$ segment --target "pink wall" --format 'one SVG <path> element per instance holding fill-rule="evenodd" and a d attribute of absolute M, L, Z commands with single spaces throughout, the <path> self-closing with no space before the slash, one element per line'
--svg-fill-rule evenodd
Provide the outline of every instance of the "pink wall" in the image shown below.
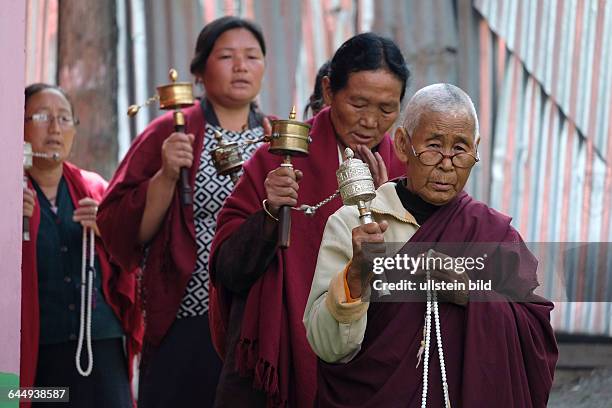
<path fill-rule="evenodd" d="M 22 0 L 3 0 L 0 10 L 0 54 L 2 58 L 2 68 L 0 72 L 0 121 L 2 125 L 0 151 L 0 167 L 2 196 L 0 203 L 0 372 L 18 374 L 19 368 L 20 311 L 21 285 L 21 228 L 22 194 L 23 118 L 23 92 L 25 84 L 25 36 L 26 2 Z"/>

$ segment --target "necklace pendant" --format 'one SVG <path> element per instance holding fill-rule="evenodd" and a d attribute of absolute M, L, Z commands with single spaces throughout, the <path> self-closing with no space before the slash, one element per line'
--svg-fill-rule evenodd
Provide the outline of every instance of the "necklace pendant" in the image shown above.
<path fill-rule="evenodd" d="M 421 344 L 417 354 L 417 364 L 415 368 L 419 368 L 418 367 L 420 364 L 423 353 L 425 349 L 425 342 L 421 340 Z"/>

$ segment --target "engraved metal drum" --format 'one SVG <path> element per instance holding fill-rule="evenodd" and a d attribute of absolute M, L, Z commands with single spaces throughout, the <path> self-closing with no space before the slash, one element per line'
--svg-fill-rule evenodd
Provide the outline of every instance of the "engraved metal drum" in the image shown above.
<path fill-rule="evenodd" d="M 309 145 L 312 140 L 309 135 L 310 127 L 308 124 L 290 119 L 291 120 L 278 120 L 272 121 L 272 133 L 270 138 L 269 151 L 271 153 L 284 156 L 289 155 L 299 157 L 307 156 L 309 152 Z"/>
<path fill-rule="evenodd" d="M 376 198 L 376 191 L 371 173 L 367 164 L 358 159 L 354 158 L 353 152 L 350 148 L 346 148 L 345 154 L 347 158 L 340 166 L 336 173 L 340 194 L 344 205 L 358 205 Z"/>
<path fill-rule="evenodd" d="M 229 175 L 240 170 L 244 162 L 240 149 L 240 147 L 237 142 L 231 142 L 229 143 L 223 143 L 211 151 L 211 154 L 214 166 L 219 176 L 224 176 Z"/>
<path fill-rule="evenodd" d="M 175 109 L 192 106 L 194 103 L 192 84 L 187 82 L 175 82 L 170 84 L 164 85 L 157 87 L 157 91 L 159 96 L 160 109 Z"/>
<path fill-rule="evenodd" d="M 141 108 L 159 100 L 160 108 L 166 110 L 178 109 L 194 105 L 193 87 L 191 83 L 187 82 L 177 82 L 178 74 L 176 70 L 172 68 L 169 72 L 169 77 L 171 83 L 164 85 L 158 86 L 156 95 L 147 99 L 142 105 L 130 105 L 128 108 L 128 116 L 132 117 L 136 115 Z"/>

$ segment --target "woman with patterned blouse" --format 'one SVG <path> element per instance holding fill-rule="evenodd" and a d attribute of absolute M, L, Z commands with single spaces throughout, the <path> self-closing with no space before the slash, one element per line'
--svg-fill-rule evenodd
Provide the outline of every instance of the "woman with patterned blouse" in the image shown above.
<path fill-rule="evenodd" d="M 142 282 L 146 328 L 139 388 L 139 407 L 196 406 L 212 406 L 221 365 L 211 343 L 208 319 L 208 258 L 217 214 L 232 188 L 229 178 L 217 176 L 209 153 L 216 144 L 214 133 L 219 130 L 226 141 L 243 141 L 257 139 L 263 135 L 264 116 L 257 110 L 254 100 L 259 92 L 265 67 L 265 43 L 260 28 L 250 21 L 227 16 L 207 24 L 199 35 L 190 70 L 205 89 L 205 96 L 193 106 L 184 110 L 186 125 L 185 133 L 174 132 L 172 114 L 167 114 L 157 119 L 136 139 L 111 182 L 108 193 L 100 208 L 98 221 L 103 238 L 116 262 L 125 266 L 142 266 Z M 182 205 L 176 186 L 181 166 L 188 168 L 193 192 L 193 205 Z"/>

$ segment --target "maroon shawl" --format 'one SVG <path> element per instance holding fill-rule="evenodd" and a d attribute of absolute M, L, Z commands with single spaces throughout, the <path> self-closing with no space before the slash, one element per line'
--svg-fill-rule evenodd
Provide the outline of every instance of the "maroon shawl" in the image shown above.
<path fill-rule="evenodd" d="M 314 272 L 319 248 L 327 218 L 341 206 L 341 198 L 336 198 L 328 204 L 320 208 L 314 217 L 310 218 L 297 211 L 292 211 L 291 247 L 279 252 L 267 270 L 250 289 L 246 302 L 239 341 L 236 352 L 237 368 L 241 374 L 253 376 L 253 387 L 264 390 L 268 395 L 268 405 L 285 405 L 311 407 L 315 392 L 316 359 L 308 344 L 302 319 Z M 315 204 L 337 190 L 336 171 L 338 167 L 338 148 L 328 108 L 319 113 L 312 121 L 311 135 L 313 140 L 307 158 L 297 158 L 293 160 L 294 167 L 305 174 L 300 184 L 298 204 Z M 246 164 L 244 174 L 218 216 L 216 233 L 211 252 L 210 265 L 215 265 L 215 255 L 222 242 L 241 226 L 245 219 L 262 208 L 262 201 L 266 198 L 264 184 L 267 173 L 281 165 L 282 158 L 268 153 L 267 146 L 262 146 Z M 215 279 L 215 270 L 211 267 L 210 310 L 212 335 L 215 346 L 223 357 L 225 353 L 226 333 L 232 296 Z M 389 178 L 397 177 L 406 172 L 403 164 L 396 158 L 390 137 L 386 135 L 377 148 L 389 170 Z"/>
<path fill-rule="evenodd" d="M 22 274 L 21 353 L 20 386 L 25 387 L 34 386 L 39 344 L 39 311 L 37 261 L 36 252 L 38 231 L 40 223 L 40 205 L 35 197 L 36 203 L 33 214 L 29 221 L 31 241 L 22 241 Z M 126 269 L 120 269 L 110 263 L 108 255 L 100 239 L 96 238 L 95 248 L 100 264 L 102 276 L 102 287 L 105 299 L 121 322 L 122 326 L 127 338 L 128 364 L 128 371 L 132 379 L 132 364 L 133 358 L 141 349 L 143 330 L 141 314 L 138 308 L 136 279 L 133 271 Z M 90 197 L 96 200 L 101 200 L 107 184 L 105 180 L 97 174 L 80 169 L 69 163 L 63 162 L 63 176 L 66 182 L 73 204 L 78 208 L 78 201 L 83 198 Z M 22 403 L 26 408 L 30 403 Z M 33 188 L 30 182 L 28 188 Z"/>
<path fill-rule="evenodd" d="M 551 387 L 558 353 L 555 338 L 548 319 L 553 304 L 529 293 L 537 286 L 536 275 L 537 261 L 524 245 L 518 233 L 510 225 L 510 218 L 491 209 L 462 192 L 452 202 L 436 211 L 415 234 L 404 248 L 408 253 L 410 245 L 415 243 L 476 242 L 495 243 L 502 261 L 500 270 L 485 269 L 477 275 L 470 274 L 470 279 L 490 279 L 494 282 L 501 282 L 505 290 L 531 302 L 515 303 L 505 301 L 504 295 L 493 293 L 470 293 L 487 297 L 495 302 L 470 302 L 465 308 L 447 303 L 440 303 L 440 319 L 450 398 L 453 407 L 545 407 Z M 370 303 L 365 337 L 359 354 L 347 364 L 328 364 L 319 360 L 318 407 L 421 407 L 423 365 L 416 368 L 417 354 L 423 334 L 425 304 L 421 303 L 378 303 Z M 432 332 L 429 369 L 428 407 L 444 407 L 438 355 L 435 336 Z"/>
<path fill-rule="evenodd" d="M 161 148 L 164 141 L 175 130 L 171 112 L 153 121 L 133 143 L 111 181 L 105 197 L 99 208 L 98 223 L 102 237 L 113 259 L 124 268 L 132 269 L 142 266 L 144 255 L 144 247 L 138 243 L 138 233 L 145 205 L 149 180 L 162 167 Z M 194 270 L 196 259 L 196 247 L 193 217 L 193 206 L 181 205 L 178 188 L 159 230 L 149 246 L 143 280 L 146 321 L 145 339 L 157 346 L 175 319 L 186 286 Z M 191 185 L 193 187 L 202 149 L 205 125 L 204 119 L 199 103 L 184 110 L 186 125 L 186 133 L 194 133 L 194 161 L 189 173 Z"/>

